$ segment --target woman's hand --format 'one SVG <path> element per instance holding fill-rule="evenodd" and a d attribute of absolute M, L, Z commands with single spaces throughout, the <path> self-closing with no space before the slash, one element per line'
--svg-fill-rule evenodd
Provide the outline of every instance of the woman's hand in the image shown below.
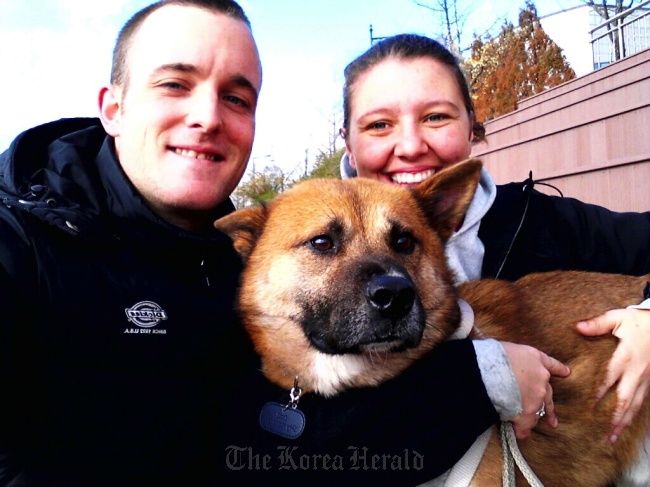
<path fill-rule="evenodd" d="M 570 373 L 570 369 L 559 361 L 532 347 L 508 342 L 501 342 L 509 361 L 520 389 L 522 400 L 522 413 L 512 420 L 517 439 L 526 439 L 541 417 L 538 413 L 543 407 L 545 413 L 543 417 L 553 427 L 557 427 L 558 419 L 554 411 L 553 392 L 549 381 L 552 376 L 567 377 Z"/>
<path fill-rule="evenodd" d="M 644 309 L 627 308 L 609 311 L 595 318 L 578 323 L 578 331 L 587 336 L 599 336 L 610 332 L 619 339 L 619 343 L 609 363 L 604 381 L 597 393 L 596 402 L 600 400 L 611 387 L 618 382 L 616 390 L 618 399 L 612 422 L 612 427 L 608 434 L 610 442 L 616 442 L 624 428 L 628 426 L 638 412 L 650 389 L 650 310 Z"/>

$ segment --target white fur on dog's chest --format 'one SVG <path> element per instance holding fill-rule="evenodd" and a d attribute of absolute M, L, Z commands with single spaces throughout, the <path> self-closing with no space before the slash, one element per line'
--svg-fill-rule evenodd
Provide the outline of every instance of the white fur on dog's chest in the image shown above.
<path fill-rule="evenodd" d="M 355 383 L 355 379 L 362 375 L 373 371 L 376 366 L 373 362 L 372 355 L 352 354 L 333 355 L 320 352 L 316 352 L 311 365 L 314 379 L 313 386 L 318 393 L 327 396 L 334 395 L 348 388 Z M 462 339 L 468 336 L 474 325 L 474 314 L 469 304 L 459 298 L 458 302 L 461 313 L 461 322 L 458 329 L 449 339 Z"/>
<path fill-rule="evenodd" d="M 345 389 L 349 383 L 353 382 L 355 378 L 367 371 L 369 365 L 367 360 L 364 356 L 353 354 L 333 355 L 317 352 L 313 363 L 313 367 L 315 380 L 314 387 L 320 394 L 327 396 L 333 395 Z"/>

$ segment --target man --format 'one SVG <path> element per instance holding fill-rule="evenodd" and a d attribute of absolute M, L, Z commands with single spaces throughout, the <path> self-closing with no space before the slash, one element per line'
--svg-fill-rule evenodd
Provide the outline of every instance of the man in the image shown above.
<path fill-rule="evenodd" d="M 0 289 L 2 293 L 2 387 L 5 412 L 2 423 L 2 485 L 201 485 L 215 478 L 217 430 L 213 419 L 220 400 L 217 373 L 224 366 L 217 352 L 220 342 L 238 346 L 229 335 L 239 329 L 232 307 L 241 265 L 227 238 L 212 228 L 212 221 L 233 209 L 228 197 L 244 173 L 253 143 L 256 105 L 262 78 L 259 56 L 245 14 L 233 1 L 160 2 L 136 14 L 122 30 L 116 47 L 110 85 L 99 92 L 100 123 L 91 119 L 62 120 L 24 132 L 2 157 L 2 200 L 0 211 Z"/>
<path fill-rule="evenodd" d="M 0 158 L 0 288 L 2 319 L 0 338 L 0 383 L 5 411 L 0 429 L 0 485 L 21 486 L 181 486 L 224 485 L 223 475 L 232 474 L 231 485 L 255 478 L 271 484 L 278 474 L 285 483 L 300 483 L 313 473 L 312 482 L 328 482 L 330 472 L 340 485 L 357 481 L 385 481 L 393 473 L 402 485 L 427 480 L 449 468 L 479 435 L 498 417 L 483 387 L 471 344 L 459 339 L 399 379 L 377 389 L 353 391 L 331 400 L 307 396 L 299 402 L 308 422 L 302 437 L 292 442 L 259 429 L 258 414 L 265 401 L 283 401 L 289 396 L 261 378 L 255 357 L 232 310 L 241 266 L 228 238 L 211 227 L 214 220 L 234 209 L 227 198 L 243 175 L 253 142 L 256 105 L 262 79 L 258 54 L 245 13 L 231 0 L 165 0 L 139 11 L 122 29 L 115 49 L 111 81 L 99 94 L 100 119 L 68 119 L 44 125 L 21 134 Z M 407 448 L 411 459 L 425 458 L 420 468 L 363 468 L 373 455 L 404 454 Z M 346 460 L 341 468 L 303 469 L 295 451 L 299 454 L 330 455 Z M 454 370 L 453 379 L 429 372 L 441 369 Z M 436 392 L 445 386 L 444 402 Z M 461 421 L 462 433 L 453 429 Z"/>
<path fill-rule="evenodd" d="M 117 48 L 129 52 L 118 56 L 113 66 L 112 85 L 101 90 L 99 101 L 103 125 L 107 133 L 114 137 L 116 154 L 126 175 L 150 207 L 166 221 L 191 232 L 202 232 L 211 227 L 214 220 L 214 208 L 227 199 L 243 175 L 252 147 L 255 122 L 254 116 L 262 77 L 257 49 L 246 21 L 225 15 L 206 16 L 201 9 L 171 5 L 153 13 L 135 34 L 133 41 Z"/>

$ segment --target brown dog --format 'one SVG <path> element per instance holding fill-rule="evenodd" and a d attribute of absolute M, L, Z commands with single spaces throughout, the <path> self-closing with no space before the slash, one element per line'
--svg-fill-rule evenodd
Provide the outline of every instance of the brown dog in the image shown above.
<path fill-rule="evenodd" d="M 348 388 L 378 384 L 398 374 L 434 346 L 454 336 L 461 324 L 459 297 L 469 303 L 476 317 L 473 335 L 529 344 L 568 364 L 572 371 L 570 378 L 553 380 L 554 402 L 561 424 L 555 430 L 542 421 L 520 447 L 532 469 L 546 486 L 603 486 L 614 480 L 637 458 L 650 424 L 650 400 L 614 446 L 604 440 L 617 398 L 611 393 L 595 407 L 591 407 L 616 343 L 612 336 L 588 340 L 575 331 L 577 321 L 640 302 L 647 278 L 572 272 L 530 275 L 514 283 L 484 279 L 455 288 L 444 256 L 444 245 L 464 215 L 479 179 L 481 163 L 474 159 L 449 168 L 411 190 L 363 179 L 350 181 L 316 180 L 300 183 L 265 206 L 240 210 L 216 222 L 216 226 L 232 237 L 235 247 L 246 263 L 239 304 L 246 327 L 263 362 L 263 371 L 270 380 L 289 390 L 298 375 L 302 389 L 330 396 Z M 493 436 L 471 485 L 490 486 L 500 485 L 503 454 L 497 437 Z"/>

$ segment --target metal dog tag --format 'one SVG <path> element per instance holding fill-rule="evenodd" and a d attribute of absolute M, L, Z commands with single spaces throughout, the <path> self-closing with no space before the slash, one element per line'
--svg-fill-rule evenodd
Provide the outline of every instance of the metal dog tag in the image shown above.
<path fill-rule="evenodd" d="M 290 439 L 297 439 L 302 433 L 305 426 L 305 416 L 301 411 L 293 407 L 274 402 L 269 402 L 264 405 L 261 411 L 259 419 L 260 425 L 263 429 L 271 433 Z"/>

